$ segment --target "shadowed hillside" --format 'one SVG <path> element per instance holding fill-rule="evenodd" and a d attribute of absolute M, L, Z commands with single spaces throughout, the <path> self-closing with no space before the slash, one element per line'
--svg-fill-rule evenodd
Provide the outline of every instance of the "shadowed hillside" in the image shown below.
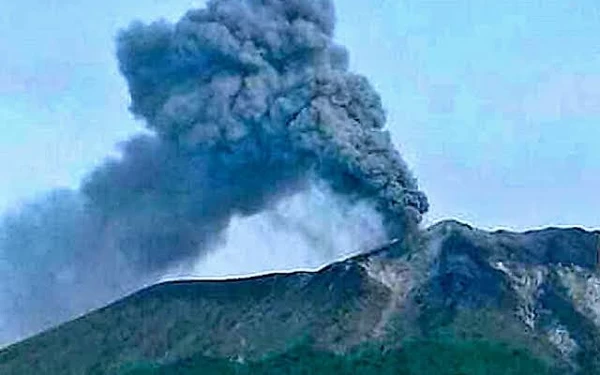
<path fill-rule="evenodd" d="M 451 374 L 540 373 L 550 368 L 563 373 L 597 374 L 600 368 L 600 276 L 597 271 L 597 234 L 576 229 L 550 229 L 519 234 L 504 232 L 487 233 L 455 222 L 445 222 L 430 228 L 420 243 L 405 247 L 398 243 L 327 267 L 316 273 L 278 274 L 231 281 L 187 281 L 164 283 L 141 291 L 112 305 L 8 348 L 0 353 L 0 374 L 150 374 L 193 373 L 193 368 L 216 369 L 211 373 L 276 373 L 275 368 L 284 368 L 291 373 L 326 373 L 332 368 L 343 374 L 367 366 L 360 373 L 368 373 L 376 368 L 418 374 L 425 370 Z"/>

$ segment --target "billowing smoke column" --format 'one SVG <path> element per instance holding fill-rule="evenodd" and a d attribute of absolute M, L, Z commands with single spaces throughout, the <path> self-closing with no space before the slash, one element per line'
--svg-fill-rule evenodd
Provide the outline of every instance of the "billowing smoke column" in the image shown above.
<path fill-rule="evenodd" d="M 120 34 L 117 45 L 120 67 L 129 84 L 133 113 L 143 118 L 155 135 L 137 138 L 126 143 L 122 160 L 107 164 L 92 175 L 84 190 L 115 230 L 118 246 L 127 248 L 139 266 L 154 268 L 191 256 L 214 245 L 233 215 L 249 215 L 264 209 L 279 198 L 301 189 L 310 178 L 325 180 L 335 192 L 357 199 L 371 199 L 385 218 L 390 235 L 399 236 L 419 221 L 428 208 L 427 200 L 383 129 L 385 117 L 380 98 L 365 78 L 348 72 L 347 50 L 333 42 L 334 10 L 331 0 L 214 0 L 204 9 L 190 11 L 175 25 L 160 22 L 149 25 L 135 24 Z"/>
<path fill-rule="evenodd" d="M 121 157 L 103 164 L 85 180 L 81 191 L 59 191 L 4 218 L 0 225 L 0 273 L 6 278 L 0 285 L 0 344 L 34 332 L 98 306 L 157 279 L 168 269 L 199 257 L 220 246 L 231 219 L 271 211 L 283 199 L 325 185 L 328 192 L 343 199 L 345 205 L 374 207 L 383 219 L 388 237 L 403 237 L 415 229 L 429 205 L 384 129 L 385 115 L 378 95 L 363 77 L 348 72 L 348 51 L 333 42 L 334 10 L 330 0 L 212 0 L 205 9 L 190 11 L 175 25 L 161 22 L 148 25 L 134 24 L 118 37 L 118 54 L 121 70 L 130 87 L 133 113 L 144 119 L 150 131 L 124 143 Z M 311 228 L 291 221 L 288 228 Z M 333 198 L 331 210 L 343 211 Z M 320 239 L 312 239 L 313 248 Z"/>

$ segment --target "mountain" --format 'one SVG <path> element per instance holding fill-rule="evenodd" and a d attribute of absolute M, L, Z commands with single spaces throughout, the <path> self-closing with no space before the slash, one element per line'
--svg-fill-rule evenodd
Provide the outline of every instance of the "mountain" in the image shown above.
<path fill-rule="evenodd" d="M 104 308 L 0 351 L 0 375 L 45 374 L 393 374 L 600 374 L 600 311 L 599 232 L 553 228 L 523 233 L 482 231 L 450 220 L 427 229 L 420 240 L 410 245 L 396 242 L 366 254 L 333 264 L 313 273 L 276 274 L 239 280 L 217 281 L 181 281 L 164 283 L 148 288 Z"/>

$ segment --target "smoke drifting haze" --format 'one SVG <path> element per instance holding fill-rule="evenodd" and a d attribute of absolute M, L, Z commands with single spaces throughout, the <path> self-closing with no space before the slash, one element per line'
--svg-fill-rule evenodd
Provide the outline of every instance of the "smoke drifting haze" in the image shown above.
<path fill-rule="evenodd" d="M 205 9 L 189 11 L 178 23 L 131 24 L 117 39 L 117 57 L 130 89 L 132 113 L 144 120 L 150 132 L 122 143 L 122 157 L 110 160 L 90 174 L 79 191 L 59 191 L 4 218 L 0 236 L 1 267 L 9 281 L 0 287 L 1 332 L 10 332 L 0 343 L 48 327 L 174 272 L 200 271 L 217 257 L 219 247 L 229 254 L 254 251 L 252 246 L 236 245 L 236 231 L 255 234 L 262 226 L 273 238 L 263 237 L 258 242 L 288 242 L 278 250 L 290 252 L 288 259 L 294 259 L 299 253 L 316 260 L 368 248 L 390 237 L 401 237 L 415 229 L 428 208 L 427 200 L 389 138 L 380 98 L 364 77 L 348 72 L 348 52 L 333 41 L 335 18 L 331 0 L 211 0 Z"/>
<path fill-rule="evenodd" d="M 222 278 L 266 273 L 275 270 L 314 270 L 335 259 L 345 258 L 374 248 L 385 242 L 387 238 L 381 217 L 368 201 L 350 202 L 342 196 L 336 195 L 327 186 L 312 183 L 308 190 L 283 199 L 272 208 L 247 218 L 234 217 L 227 230 L 225 243 L 216 251 L 210 252 L 191 268 L 187 265 L 176 267 L 164 274 L 163 279 L 168 280 L 182 278 Z"/>

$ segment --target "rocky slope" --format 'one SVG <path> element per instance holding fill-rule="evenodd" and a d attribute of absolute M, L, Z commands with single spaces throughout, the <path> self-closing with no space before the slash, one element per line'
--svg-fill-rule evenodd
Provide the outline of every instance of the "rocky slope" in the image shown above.
<path fill-rule="evenodd" d="M 600 233 L 573 229 L 548 229 L 524 233 L 486 232 L 455 222 L 443 222 L 428 229 L 419 243 L 409 247 L 394 243 L 373 252 L 331 265 L 316 273 L 277 274 L 249 279 L 216 282 L 184 281 L 156 285 L 100 310 L 8 348 L 0 352 L 0 374 L 120 374 L 140 363 L 169 366 L 200 356 L 235 364 L 255 362 L 270 356 L 284 355 L 299 346 L 334 355 L 344 355 L 361 350 L 395 351 L 424 340 L 435 343 L 460 342 L 500 343 L 514 349 L 512 353 L 526 353 L 558 373 L 600 374 L 600 278 L 598 259 Z"/>

